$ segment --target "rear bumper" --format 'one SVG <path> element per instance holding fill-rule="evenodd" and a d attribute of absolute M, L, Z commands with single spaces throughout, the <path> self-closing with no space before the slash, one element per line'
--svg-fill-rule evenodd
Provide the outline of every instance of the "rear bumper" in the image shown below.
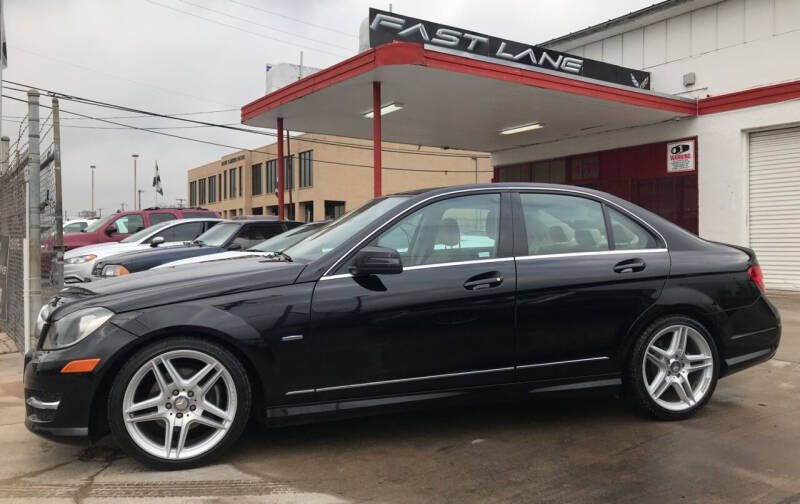
<path fill-rule="evenodd" d="M 781 339 L 782 327 L 779 311 L 763 294 L 756 302 L 749 306 L 729 311 L 725 325 L 726 338 L 721 353 L 724 363 L 721 376 L 726 376 L 771 359 L 776 353 Z"/>

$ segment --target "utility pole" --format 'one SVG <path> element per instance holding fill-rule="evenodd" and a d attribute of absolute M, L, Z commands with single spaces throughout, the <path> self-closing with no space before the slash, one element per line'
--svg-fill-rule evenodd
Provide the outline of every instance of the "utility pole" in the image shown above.
<path fill-rule="evenodd" d="M 179 208 L 183 208 L 183 204 L 186 199 L 184 198 L 177 198 L 176 200 L 178 203 Z"/>
<path fill-rule="evenodd" d="M 137 154 L 132 154 L 133 162 L 134 187 L 133 203 L 134 209 L 136 209 L 137 193 L 137 158 L 140 156 Z"/>
<path fill-rule="evenodd" d="M 138 189 L 138 206 L 140 210 L 141 208 L 141 196 L 142 192 L 145 192 L 141 189 Z"/>
<path fill-rule="evenodd" d="M 121 204 L 121 211 L 123 211 L 124 213 L 125 209 L 125 204 L 123 201 Z"/>
<path fill-rule="evenodd" d="M 39 92 L 32 88 L 28 93 L 28 164 L 27 168 L 28 186 L 28 252 L 29 258 L 28 277 L 28 325 L 25 340 L 24 351 L 28 352 L 35 337 L 36 322 L 42 301 L 41 282 L 40 216 L 41 190 L 40 186 L 39 117 Z"/>
<path fill-rule="evenodd" d="M 56 286 L 60 289 L 63 285 L 63 261 L 64 257 L 63 234 L 63 218 L 62 195 L 60 133 L 60 117 L 59 100 L 56 98 L 52 98 L 52 104 L 54 159 L 55 193 L 55 222 L 56 240 L 55 247 L 56 261 L 55 265 L 56 273 L 54 277 Z"/>
<path fill-rule="evenodd" d="M 95 185 L 95 181 L 94 177 L 96 166 L 94 165 L 90 165 L 91 175 L 91 210 L 93 215 L 94 215 L 95 209 L 95 202 L 94 198 L 95 190 L 94 192 Z"/>
<path fill-rule="evenodd" d="M 474 160 L 475 174 L 475 182 L 477 185 L 478 181 L 478 160 L 477 156 L 473 156 L 472 159 Z"/>

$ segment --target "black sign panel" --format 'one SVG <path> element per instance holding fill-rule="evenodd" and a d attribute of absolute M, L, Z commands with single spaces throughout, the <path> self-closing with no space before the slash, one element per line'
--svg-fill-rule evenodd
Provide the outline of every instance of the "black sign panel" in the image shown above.
<path fill-rule="evenodd" d="M 574 76 L 580 76 L 642 89 L 650 89 L 650 72 L 640 71 L 564 53 L 490 36 L 480 33 L 409 17 L 394 13 L 371 8 L 369 16 L 370 48 L 396 41 L 403 41 L 435 45 L 470 55 L 478 55 L 493 59 L 500 63 L 514 63 L 533 68 L 547 70 Z"/>

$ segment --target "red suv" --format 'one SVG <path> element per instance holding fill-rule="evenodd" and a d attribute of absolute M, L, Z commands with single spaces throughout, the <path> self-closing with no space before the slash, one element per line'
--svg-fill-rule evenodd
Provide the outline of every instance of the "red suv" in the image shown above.
<path fill-rule="evenodd" d="M 67 250 L 91 244 L 106 242 L 118 242 L 135 232 L 155 224 L 169 220 L 188 218 L 220 217 L 218 213 L 210 210 L 199 208 L 148 208 L 143 210 L 118 212 L 93 222 L 81 232 L 64 234 L 63 241 Z"/>

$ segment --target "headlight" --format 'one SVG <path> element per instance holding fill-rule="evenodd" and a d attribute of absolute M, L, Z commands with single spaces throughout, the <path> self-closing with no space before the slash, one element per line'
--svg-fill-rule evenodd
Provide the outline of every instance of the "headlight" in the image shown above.
<path fill-rule="evenodd" d="M 130 273 L 128 269 L 121 265 L 106 265 L 103 269 L 101 273 L 101 277 L 112 277 L 117 276 L 126 275 Z"/>
<path fill-rule="evenodd" d="M 86 254 L 88 255 L 83 255 L 66 259 L 65 260 L 65 264 L 79 264 L 89 262 L 97 258 L 97 256 L 93 254 Z"/>
<path fill-rule="evenodd" d="M 114 315 L 114 313 L 104 308 L 98 307 L 76 311 L 58 320 L 49 327 L 41 348 L 48 350 L 57 349 L 72 345 L 82 340 L 93 332 Z"/>
<path fill-rule="evenodd" d="M 49 303 L 45 303 L 41 308 L 36 321 L 36 333 L 37 337 L 40 337 L 44 326 L 49 315 L 50 307 Z"/>

